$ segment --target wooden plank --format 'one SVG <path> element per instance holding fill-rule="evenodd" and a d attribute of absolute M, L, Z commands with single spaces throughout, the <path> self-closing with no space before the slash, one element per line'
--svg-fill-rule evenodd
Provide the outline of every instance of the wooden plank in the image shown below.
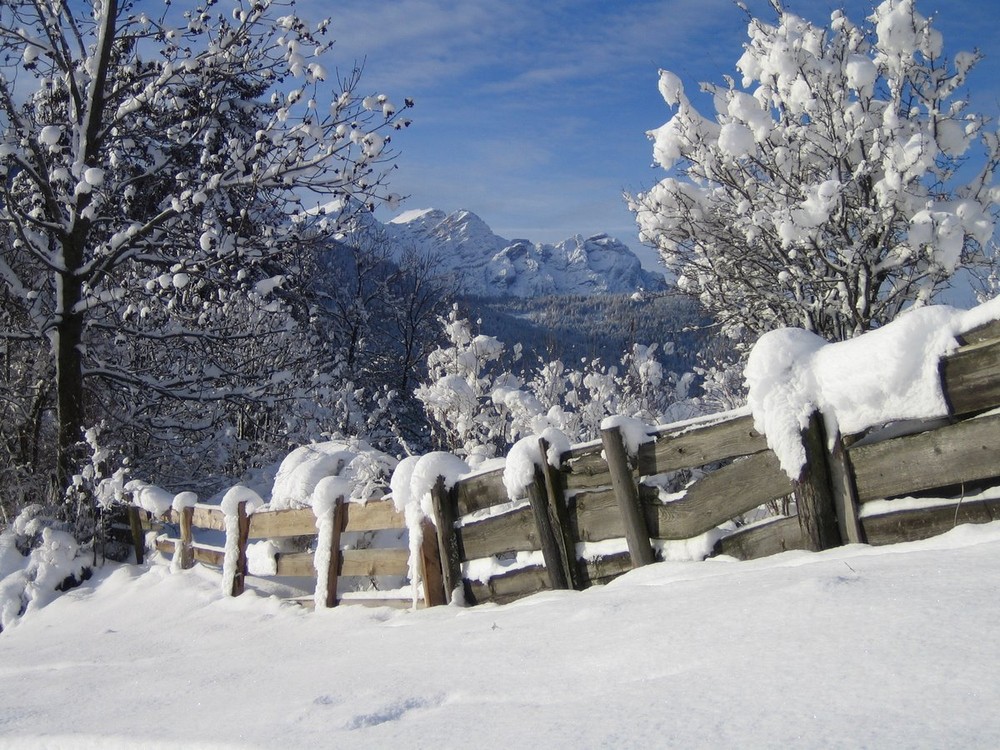
<path fill-rule="evenodd" d="M 436 528 L 429 519 L 424 518 L 421 524 L 420 573 L 423 591 L 423 597 L 428 607 L 447 604 L 447 592 L 445 588 L 437 532 Z"/>
<path fill-rule="evenodd" d="M 192 557 L 194 561 L 221 568 L 224 562 L 224 552 L 216 548 L 211 548 L 200 546 L 196 544 L 192 546 Z"/>
<path fill-rule="evenodd" d="M 559 562 L 570 588 L 581 589 L 581 584 L 575 551 L 575 542 L 569 520 L 561 479 L 563 475 L 555 469 L 544 459 L 542 469 L 546 498 L 546 509 L 555 538 L 558 550 Z M 550 446 L 544 438 L 539 438 L 540 453 L 543 457 L 547 456 Z"/>
<path fill-rule="evenodd" d="M 601 431 L 605 455 L 610 470 L 613 487 L 624 529 L 625 537 L 634 567 L 644 566 L 655 561 L 655 556 L 650 543 L 650 535 L 642 506 L 639 497 L 638 488 L 629 463 L 620 429 L 614 427 Z"/>
<path fill-rule="evenodd" d="M 223 566 L 225 555 L 224 551 L 217 548 L 193 544 L 191 548 L 191 554 L 193 562 L 198 562 L 220 568 Z M 161 552 L 167 554 L 175 554 L 180 544 L 180 540 L 163 537 L 156 539 L 156 549 Z"/>
<path fill-rule="evenodd" d="M 611 480 L 609 468 L 603 456 L 603 449 L 602 445 L 588 447 L 578 453 L 571 451 L 563 455 L 562 461 L 565 485 L 567 490 L 585 489 L 610 486 Z"/>
<path fill-rule="evenodd" d="M 483 510 L 509 501 L 503 481 L 503 468 L 474 475 L 463 479 L 455 485 L 456 510 L 457 518 L 479 510 Z"/>
<path fill-rule="evenodd" d="M 781 468 L 774 453 L 769 450 L 736 461 L 709 474 L 688 487 L 684 498 L 664 504 L 656 503 L 654 520 L 650 525 L 650 532 L 655 539 L 687 539 L 701 534 L 742 513 L 747 512 L 765 503 L 792 493 L 792 484 Z"/>
<path fill-rule="evenodd" d="M 848 451 L 853 468 L 859 501 L 893 497 L 936 488 L 1000 476 L 1000 415 L 977 418 L 918 434 L 888 440 L 873 444 L 853 446 Z"/>
<path fill-rule="evenodd" d="M 316 534 L 316 522 L 314 511 L 310 508 L 258 512 L 250 516 L 251 524 L 251 539 L 273 539 L 300 536 L 312 536 Z M 406 528 L 404 515 L 396 510 L 391 500 L 375 500 L 364 504 L 358 503 L 346 503 L 346 526 L 343 531 L 368 531 L 388 529 L 402 529 Z"/>
<path fill-rule="evenodd" d="M 835 436 L 833 449 L 828 456 L 828 465 L 838 527 L 842 543 L 847 544 L 865 543 L 866 539 L 858 515 L 858 500 L 850 461 L 843 437 L 839 433 Z"/>
<path fill-rule="evenodd" d="M 805 542 L 800 525 L 796 516 L 778 518 L 741 530 L 720 540 L 715 547 L 712 555 L 727 555 L 742 560 L 749 560 L 772 555 L 789 550 L 805 549 Z"/>
<path fill-rule="evenodd" d="M 618 509 L 617 500 L 611 487 L 600 490 L 584 491 L 576 493 L 567 502 L 570 529 L 574 538 L 582 542 L 594 542 L 624 537 L 624 526 Z"/>
<path fill-rule="evenodd" d="M 311 508 L 300 508 L 258 512 L 250 515 L 250 539 L 275 539 L 300 536 L 315 536 L 317 531 L 315 514 Z"/>
<path fill-rule="evenodd" d="M 581 577 L 582 588 L 597 585 L 603 585 L 633 569 L 630 553 L 624 552 L 619 554 L 605 555 L 592 559 L 580 561 Z"/>
<path fill-rule="evenodd" d="M 1000 320 L 996 320 L 977 327 L 959 335 L 958 340 L 965 345 L 973 345 L 996 339 L 1000 339 Z"/>
<path fill-rule="evenodd" d="M 455 534 L 462 560 L 468 560 L 496 555 L 508 552 L 539 550 L 541 546 L 533 512 L 531 507 L 522 507 L 513 511 L 474 522 L 455 529 Z"/>
<path fill-rule="evenodd" d="M 225 516 L 220 508 L 217 506 L 198 504 L 193 507 L 192 523 L 196 527 L 202 529 L 222 531 L 226 531 Z M 177 523 L 180 519 L 176 517 L 177 513 L 172 513 L 172 517 Z"/>
<path fill-rule="evenodd" d="M 664 504 L 659 501 L 657 489 L 642 485 L 639 489 L 651 538 L 664 539 L 687 539 L 701 534 L 742 513 L 747 512 L 765 503 L 792 493 L 792 484 L 781 469 L 776 456 L 770 450 L 737 461 L 708 474 L 687 488 L 683 498 Z M 595 542 L 624 536 L 624 529 L 616 508 L 616 501 L 611 490 L 596 490 L 577 493 L 568 500 L 570 523 L 573 533 L 579 541 Z"/>
<path fill-rule="evenodd" d="M 568 571 L 564 567 L 562 557 L 549 514 L 547 493 L 545 487 L 545 479 L 540 468 L 536 466 L 533 483 L 528 487 L 528 494 L 531 512 L 549 580 L 550 587 L 557 590 L 570 588 Z"/>
<path fill-rule="evenodd" d="M 396 510 L 392 499 L 386 500 L 374 500 L 363 504 L 357 503 L 346 503 L 346 532 L 405 529 L 406 523 L 404 514 Z"/>
<path fill-rule="evenodd" d="M 247 561 L 246 554 L 249 530 L 249 520 L 246 510 L 246 501 L 238 502 L 237 548 L 237 556 L 230 595 L 235 597 L 241 595 L 245 589 L 245 580 L 247 572 Z M 227 548 L 229 547 L 228 532 L 227 530 Z M 194 513 L 197 518 L 197 506 Z"/>
<path fill-rule="evenodd" d="M 439 555 L 442 562 L 442 571 L 448 603 L 451 603 L 456 588 L 462 584 L 461 569 L 462 555 L 455 527 L 457 498 L 456 492 L 446 489 L 443 477 L 438 477 L 431 493 L 432 507 L 436 524 L 439 547 Z"/>
<path fill-rule="evenodd" d="M 943 359 L 941 365 L 942 385 L 950 413 L 957 416 L 983 411 L 1000 405 L 1000 340 L 989 340 L 974 346 L 959 349 Z"/>
<path fill-rule="evenodd" d="M 297 553 L 279 553 L 276 557 L 276 576 L 299 577 L 305 577 L 314 578 L 316 575 L 314 554 L 311 552 L 301 552 Z"/>
<path fill-rule="evenodd" d="M 341 576 L 404 576 L 408 575 L 409 550 L 404 548 L 372 548 L 368 549 L 348 549 L 340 551 L 343 557 Z"/>
<path fill-rule="evenodd" d="M 746 415 L 709 425 L 689 427 L 679 431 L 670 432 L 668 427 L 657 433 L 655 441 L 639 447 L 638 468 L 640 475 L 645 476 L 701 466 L 726 459 L 755 454 L 767 450 L 766 438 L 754 429 L 752 416 Z"/>
<path fill-rule="evenodd" d="M 174 554 L 176 547 L 177 540 L 165 538 L 156 538 L 155 547 L 159 552 L 166 554 Z"/>
<path fill-rule="evenodd" d="M 492 602 L 500 604 L 506 603 L 549 589 L 548 577 L 544 568 L 540 566 L 531 566 L 498 576 L 495 576 L 485 583 L 477 581 L 466 581 L 466 595 L 468 604 L 479 604 L 487 602 Z"/>
<path fill-rule="evenodd" d="M 840 546 L 841 542 L 835 509 L 831 478 L 827 462 L 826 437 L 822 414 L 815 410 L 809 417 L 807 427 L 800 433 L 805 455 L 805 463 L 797 480 L 793 482 L 798 521 L 802 530 L 802 540 L 809 551 L 820 551 Z"/>
<path fill-rule="evenodd" d="M 862 522 L 870 545 L 881 545 L 920 540 L 941 534 L 952 529 L 957 525 L 967 523 L 986 523 L 1000 519 L 1000 499 L 981 501 L 970 501 L 955 505 L 926 509 L 900 511 L 863 517 Z"/>

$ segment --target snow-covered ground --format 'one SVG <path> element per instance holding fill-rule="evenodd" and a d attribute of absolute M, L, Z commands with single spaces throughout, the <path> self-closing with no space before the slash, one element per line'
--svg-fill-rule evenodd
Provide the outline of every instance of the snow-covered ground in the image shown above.
<path fill-rule="evenodd" d="M 166 565 L 111 567 L 0 635 L 0 747 L 503 747 L 936 747 L 1000 747 L 1000 642 L 993 633 L 1000 616 L 1000 523 L 959 528 L 937 539 L 887 548 L 849 547 L 817 554 L 793 552 L 754 562 L 661 563 L 633 572 L 604 588 L 537 595 L 510 605 L 412 612 L 344 607 L 312 614 L 251 592 L 235 600 L 221 597 L 218 573 L 202 568 L 172 574 Z"/>

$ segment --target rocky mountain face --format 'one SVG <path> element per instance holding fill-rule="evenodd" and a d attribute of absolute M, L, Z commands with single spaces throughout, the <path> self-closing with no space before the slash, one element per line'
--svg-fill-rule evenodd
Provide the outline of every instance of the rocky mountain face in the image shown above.
<path fill-rule="evenodd" d="M 437 209 L 407 211 L 382 227 L 400 250 L 413 249 L 423 253 L 433 253 L 442 272 L 455 274 L 457 287 L 463 294 L 490 297 L 502 296 L 530 298 L 551 295 L 619 294 L 662 289 L 665 283 L 662 275 L 643 270 L 638 258 L 626 245 L 604 234 L 585 238 L 579 235 L 555 244 L 533 243 L 524 239 L 507 240 L 495 234 L 481 218 L 467 210 L 447 214 Z"/>

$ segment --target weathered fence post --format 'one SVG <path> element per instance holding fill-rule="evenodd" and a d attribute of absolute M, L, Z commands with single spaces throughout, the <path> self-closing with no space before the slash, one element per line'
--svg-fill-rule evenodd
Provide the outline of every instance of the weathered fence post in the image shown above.
<path fill-rule="evenodd" d="M 543 458 L 542 472 L 547 499 L 547 509 L 559 556 L 569 587 L 576 590 L 582 589 L 581 579 L 577 562 L 575 541 L 569 521 L 568 514 L 559 477 L 555 469 L 546 458 L 551 445 L 543 438 L 539 438 L 540 451 Z"/>
<path fill-rule="evenodd" d="M 545 487 L 545 479 L 541 469 L 536 466 L 533 480 L 527 489 L 528 498 L 530 503 L 548 577 L 551 588 L 556 590 L 569 588 L 568 572 L 565 567 L 550 517 L 547 493 Z"/>
<path fill-rule="evenodd" d="M 619 427 L 613 427 L 601 431 L 604 450 L 610 472 L 612 485 L 623 520 L 625 535 L 633 567 L 638 567 L 655 562 L 655 556 L 650 541 L 648 528 Z"/>
<path fill-rule="evenodd" d="M 245 580 L 247 569 L 247 559 L 246 555 L 249 533 L 249 517 L 246 511 L 246 501 L 240 501 L 237 508 L 238 530 L 237 546 L 238 552 L 232 585 L 231 596 L 240 596 L 245 590 Z"/>
<path fill-rule="evenodd" d="M 341 534 L 346 522 L 346 505 L 342 496 L 336 498 L 333 506 L 330 510 L 332 527 L 329 543 L 329 555 L 327 569 L 323 571 L 317 571 L 317 575 L 326 575 L 326 594 L 322 605 L 327 608 L 335 607 L 338 602 L 337 592 L 339 576 L 342 563 L 342 555 L 340 547 Z"/>
<path fill-rule="evenodd" d="M 816 410 L 810 416 L 808 424 L 802 433 L 802 440 L 805 451 L 806 462 L 798 480 L 793 482 L 797 513 L 806 550 L 817 551 L 839 546 L 841 542 L 836 512 L 822 415 Z"/>
<path fill-rule="evenodd" d="M 456 588 L 462 584 L 461 567 L 461 553 L 455 531 L 455 502 L 454 493 L 446 489 L 444 478 L 439 476 L 431 492 L 432 504 L 437 525 L 437 534 L 443 579 L 447 602 L 451 602 Z"/>
<path fill-rule="evenodd" d="M 175 552 L 178 557 L 178 567 L 183 570 L 189 569 L 194 566 L 193 533 L 193 516 L 194 508 L 189 506 L 181 509 L 178 515 L 180 535 L 179 545 Z"/>
<path fill-rule="evenodd" d="M 863 543 L 867 541 L 858 513 L 858 501 L 848 452 L 842 436 L 838 433 L 835 437 L 832 452 L 828 454 L 834 504 L 841 544 Z"/>
<path fill-rule="evenodd" d="M 136 560 L 136 564 L 142 565 L 144 561 L 145 542 L 140 515 L 140 509 L 133 505 L 129 505 L 127 511 Z"/>
<path fill-rule="evenodd" d="M 447 604 L 448 594 L 445 584 L 442 566 L 442 560 L 437 529 L 430 520 L 425 518 L 421 524 L 422 541 L 420 551 L 420 572 L 425 606 L 429 607 Z"/>

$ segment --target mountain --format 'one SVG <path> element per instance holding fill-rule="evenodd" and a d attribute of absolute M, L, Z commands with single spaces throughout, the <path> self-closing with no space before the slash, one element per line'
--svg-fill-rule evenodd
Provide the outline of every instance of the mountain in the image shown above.
<path fill-rule="evenodd" d="M 399 249 L 435 254 L 442 272 L 455 274 L 457 289 L 466 296 L 531 298 L 540 296 L 569 294 L 580 295 L 632 293 L 641 290 L 658 290 L 666 287 L 662 275 L 643 270 L 637 256 L 621 242 L 603 233 L 585 238 L 579 235 L 555 244 L 533 243 L 525 239 L 508 240 L 496 235 L 480 217 L 470 211 L 458 211 L 448 214 L 436 209 L 407 211 L 380 227 Z"/>

